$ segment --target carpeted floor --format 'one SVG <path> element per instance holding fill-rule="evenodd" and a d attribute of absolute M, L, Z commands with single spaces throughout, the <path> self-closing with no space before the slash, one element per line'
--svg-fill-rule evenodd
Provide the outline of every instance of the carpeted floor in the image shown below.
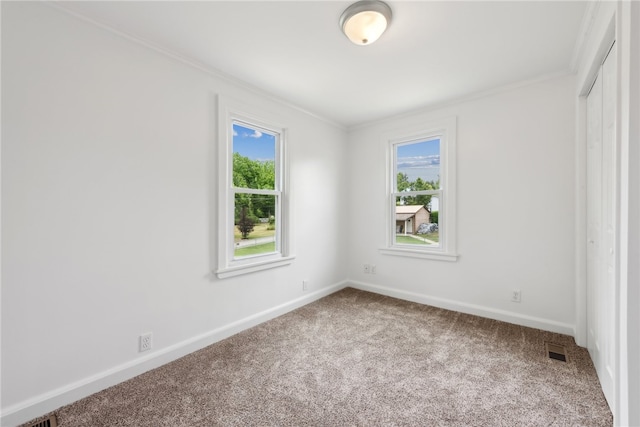
<path fill-rule="evenodd" d="M 410 425 L 415 426 L 611 426 L 612 418 L 586 350 L 577 346 L 570 337 L 403 301 L 353 289 L 346 289 L 302 308 L 241 333 L 152 371 L 55 411 L 60 426 L 326 426 Z M 569 359 L 566 363 L 546 358 L 545 341 L 567 346 Z"/>

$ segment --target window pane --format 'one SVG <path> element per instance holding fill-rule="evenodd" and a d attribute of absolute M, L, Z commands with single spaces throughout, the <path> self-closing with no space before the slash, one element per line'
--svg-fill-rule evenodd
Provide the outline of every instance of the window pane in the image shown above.
<path fill-rule="evenodd" d="M 276 145 L 276 135 L 244 125 L 233 123 L 233 186 L 239 188 L 264 189 L 275 189 L 276 178 L 275 173 Z"/>
<path fill-rule="evenodd" d="M 235 198 L 234 245 L 234 258 L 271 253 L 276 252 L 276 210 L 277 196 L 273 195 L 263 195 L 236 193 Z"/>
<path fill-rule="evenodd" d="M 434 139 L 430 140 L 405 144 L 400 144 L 396 146 L 396 163 L 397 179 L 396 183 L 398 192 L 407 191 L 431 190 L 440 188 L 440 139 Z"/>
<path fill-rule="evenodd" d="M 419 195 L 414 197 L 404 197 L 400 196 L 396 197 L 395 216 L 395 243 L 405 245 L 422 245 L 439 246 L 439 228 L 438 224 L 439 204 L 439 197 L 432 195 Z"/>

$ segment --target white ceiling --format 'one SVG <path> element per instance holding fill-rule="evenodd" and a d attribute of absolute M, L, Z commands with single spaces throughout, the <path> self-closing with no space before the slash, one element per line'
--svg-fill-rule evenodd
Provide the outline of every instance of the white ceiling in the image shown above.
<path fill-rule="evenodd" d="M 337 23 L 341 14 L 351 1 L 241 1 L 103 2 L 99 1 L 63 3 L 64 7 L 74 10 L 94 20 L 153 43 L 248 83 L 339 124 L 350 126 L 449 101 L 471 94 L 545 75 L 570 71 L 572 56 L 587 3 L 582 1 L 508 1 L 496 2 L 474 1 L 387 1 L 394 13 L 390 29 L 372 46 L 355 46 L 341 32 Z"/>

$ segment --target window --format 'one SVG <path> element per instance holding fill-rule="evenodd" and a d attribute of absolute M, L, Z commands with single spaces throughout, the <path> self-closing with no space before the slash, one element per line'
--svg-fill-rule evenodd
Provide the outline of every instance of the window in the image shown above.
<path fill-rule="evenodd" d="M 286 218 L 285 169 L 285 129 L 271 122 L 243 112 L 247 108 L 237 107 L 222 99 L 220 109 L 220 164 L 219 254 L 218 277 L 224 278 L 289 264 L 292 259 L 288 254 Z"/>
<path fill-rule="evenodd" d="M 455 242 L 455 118 L 412 132 L 396 132 L 385 135 L 385 142 L 388 147 L 390 163 L 388 169 L 389 178 L 387 247 L 381 251 L 387 254 L 439 259 L 456 261 Z"/>

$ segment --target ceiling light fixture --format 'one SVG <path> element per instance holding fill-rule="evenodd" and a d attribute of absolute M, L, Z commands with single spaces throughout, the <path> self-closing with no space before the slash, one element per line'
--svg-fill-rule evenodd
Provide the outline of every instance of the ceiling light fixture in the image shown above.
<path fill-rule="evenodd" d="M 384 32 L 390 24 L 392 13 L 391 8 L 384 2 L 377 0 L 363 0 L 355 3 L 348 7 L 343 13 L 340 18 L 340 26 L 345 35 L 354 43 L 360 45 L 367 45 L 376 41 Z"/>

